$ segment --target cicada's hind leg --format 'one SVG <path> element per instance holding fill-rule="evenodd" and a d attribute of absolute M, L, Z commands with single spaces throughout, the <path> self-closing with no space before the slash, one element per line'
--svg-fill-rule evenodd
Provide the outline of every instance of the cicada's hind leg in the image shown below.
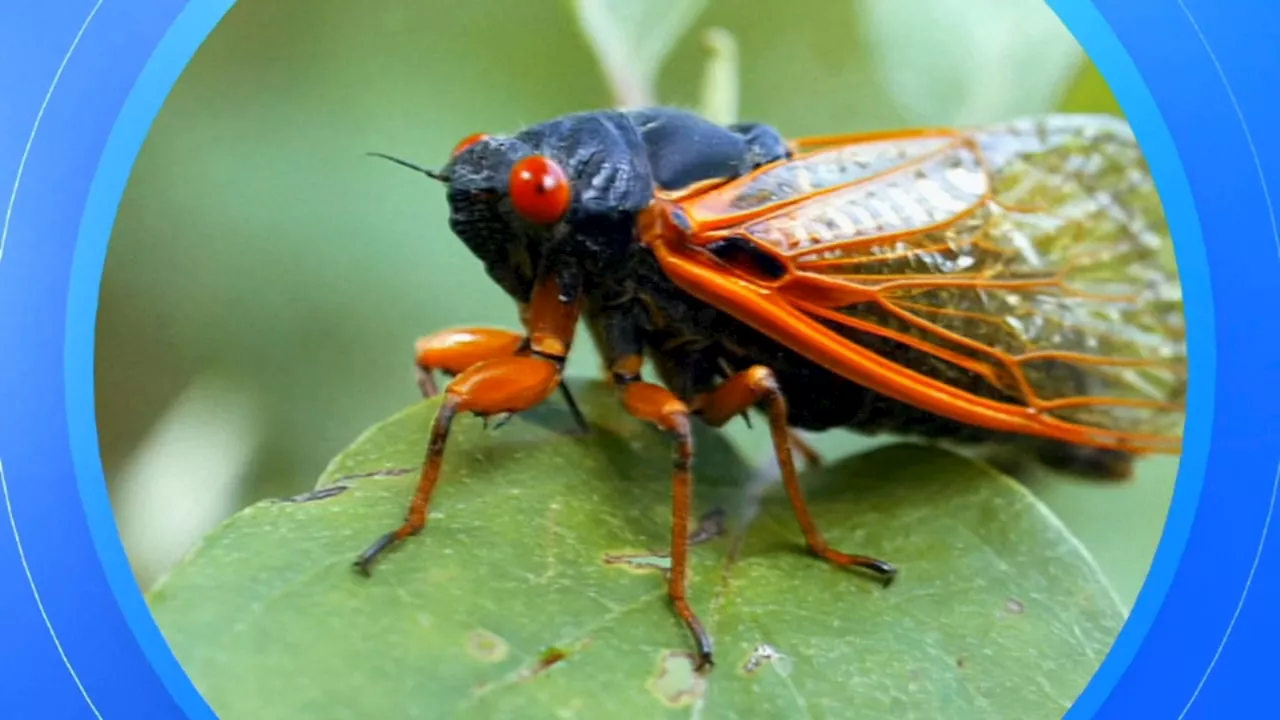
<path fill-rule="evenodd" d="M 897 570 L 887 562 L 869 556 L 848 554 L 830 547 L 812 518 L 800 484 L 792 452 L 793 437 L 787 423 L 787 405 L 774 374 L 768 367 L 754 366 L 731 377 L 712 391 L 697 398 L 692 407 L 711 425 L 720 426 L 748 408 L 762 404 L 769 418 L 770 428 L 784 487 L 809 549 L 815 555 L 841 567 L 862 569 L 875 575 L 887 586 L 896 576 Z"/>
<path fill-rule="evenodd" d="M 434 357 L 472 359 L 472 363 L 458 374 L 445 388 L 440 408 L 432 424 L 425 458 L 418 484 L 402 525 L 379 538 L 356 559 L 354 567 L 367 576 L 374 561 L 391 546 L 420 532 L 426 525 L 430 500 L 438 481 L 447 440 L 454 418 L 461 413 L 469 412 L 481 417 L 506 416 L 531 409 L 546 400 L 561 383 L 563 367 L 578 318 L 578 305 L 561 302 L 558 282 L 548 281 L 537 289 L 530 311 L 528 349 L 526 353 L 481 359 L 478 352 L 468 357 L 465 343 L 454 344 L 465 349 L 450 356 L 443 354 Z M 500 331 L 482 338 L 475 346 L 491 350 L 501 345 Z"/>

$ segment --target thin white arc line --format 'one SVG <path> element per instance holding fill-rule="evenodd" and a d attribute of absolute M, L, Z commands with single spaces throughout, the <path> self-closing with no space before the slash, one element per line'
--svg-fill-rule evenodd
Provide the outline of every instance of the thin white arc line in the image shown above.
<path fill-rule="evenodd" d="M 0 228 L 0 259 L 2 261 L 13 210 L 22 175 L 39 126 L 55 89 L 66 66 L 88 27 L 104 0 L 97 0 L 74 37 L 55 74 L 39 108 L 21 156 L 6 209 L 2 228 Z"/>
<path fill-rule="evenodd" d="M 1271 497 L 1256 553 L 1238 602 L 1220 643 L 1191 696 L 1179 715 L 1177 720 L 1183 720 L 1198 697 L 1215 667 L 1233 631 L 1249 592 L 1263 553 L 1280 486 L 1280 467 L 1279 465 L 1273 482 Z M 1264 171 L 1251 134 L 1236 97 L 1216 56 L 1198 24 L 1182 0 L 1176 1 L 1194 30 L 1215 68 L 1239 121 L 1254 162 L 1267 208 L 1277 252 L 1280 256 L 1280 232 L 1267 184 Z"/>
<path fill-rule="evenodd" d="M 1268 510 L 1261 533 L 1258 548 L 1238 602 L 1220 643 L 1203 675 L 1190 698 L 1179 715 L 1177 720 L 1182 720 L 1190 710 L 1207 681 L 1221 655 L 1239 617 L 1259 565 L 1268 533 L 1277 497 L 1277 492 L 1280 488 L 1280 465 L 1278 465 L 1274 481 Z"/>
<path fill-rule="evenodd" d="M 102 716 L 92 701 L 73 668 L 60 642 L 44 607 L 26 559 L 13 511 L 2 462 L 0 462 L 0 488 L 2 492 L 9 523 L 13 534 L 19 559 L 46 629 L 53 640 L 56 649 L 59 655 L 88 706 L 98 720 L 102 720 Z"/>
<path fill-rule="evenodd" d="M 1200 28 L 1182 0 L 1176 0 L 1190 23 L 1205 49 L 1221 81 L 1239 121 L 1254 162 L 1256 171 L 1259 177 L 1263 197 L 1266 204 L 1278 255 L 1280 255 L 1280 228 L 1277 223 L 1276 215 L 1267 184 L 1264 171 L 1251 134 L 1236 97 L 1215 54 L 1212 50 Z"/>
<path fill-rule="evenodd" d="M 52 95 L 71 57 L 102 4 L 104 0 L 97 0 L 78 30 L 55 73 L 39 108 L 18 165 L 0 233 L 0 259 L 2 261 L 13 210 L 24 169 L 37 132 Z M 25 554 L 13 510 L 2 461 L 0 464 L 0 491 L 3 495 L 6 511 L 20 561 L 34 599 L 45 626 L 62 661 L 84 700 L 97 720 L 104 720 L 73 667 L 61 643 L 44 606 L 30 570 Z"/>

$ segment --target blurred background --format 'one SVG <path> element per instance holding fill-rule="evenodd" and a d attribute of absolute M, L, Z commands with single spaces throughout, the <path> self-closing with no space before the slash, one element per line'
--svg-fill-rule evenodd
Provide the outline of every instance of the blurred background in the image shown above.
<path fill-rule="evenodd" d="M 102 455 L 121 533 L 140 585 L 146 589 L 218 522 L 253 501 L 307 491 L 327 461 L 369 425 L 418 400 L 411 347 L 416 336 L 454 324 L 517 325 L 513 307 L 448 230 L 443 192 L 430 181 L 364 154 L 382 150 L 437 167 L 459 139 L 476 131 L 503 133 L 565 113 L 614 105 L 618 69 L 632 71 L 633 93 L 691 109 L 701 103 L 710 30 L 722 27 L 737 41 L 738 115 L 799 136 L 917 125 L 980 123 L 1053 110 L 1120 113 L 1105 84 L 1042 0 L 515 0 L 343 2 L 339 0 L 241 0 L 198 52 L 158 116 L 136 165 L 111 240 L 99 317 L 96 386 Z M 1027 481 L 1096 556 L 1126 606 L 1133 603 L 1163 528 L 1177 467 L 1176 457 L 1145 460 L 1130 483 L 1102 485 L 1043 475 Z M 838 430 L 813 439 L 831 457 L 867 448 L 870 441 Z M 572 373 L 595 374 L 598 363 L 584 337 L 569 367 Z M 756 431 L 732 424 L 746 452 L 767 460 L 768 442 L 748 442 Z"/>

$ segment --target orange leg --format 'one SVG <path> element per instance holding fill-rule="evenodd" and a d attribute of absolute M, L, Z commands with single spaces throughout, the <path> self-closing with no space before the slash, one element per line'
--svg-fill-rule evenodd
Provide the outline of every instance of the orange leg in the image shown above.
<path fill-rule="evenodd" d="M 823 464 L 823 459 L 820 453 L 806 440 L 796 431 L 793 429 L 789 431 L 789 437 L 791 445 L 804 460 L 807 466 L 811 468 L 819 466 Z"/>
<path fill-rule="evenodd" d="M 434 378 L 434 371 L 438 370 L 449 376 L 455 376 L 482 361 L 525 353 L 528 347 L 528 339 L 525 335 L 509 330 L 494 328 L 474 327 L 448 330 L 422 337 L 415 343 L 415 353 L 418 372 L 418 385 L 424 397 L 434 397 L 439 393 Z M 567 386 L 561 384 L 562 395 L 572 414 L 580 432 L 585 433 L 588 428 L 585 418 Z M 522 309 L 522 314 L 527 314 L 527 307 Z"/>
<path fill-rule="evenodd" d="M 772 371 L 765 366 L 756 366 L 733 376 L 714 390 L 697 398 L 692 406 L 710 425 L 719 427 L 746 409 L 764 401 L 769 419 L 770 428 L 784 487 L 809 548 L 813 554 L 841 567 L 865 569 L 880 577 L 887 586 L 896 575 L 896 569 L 888 563 L 868 556 L 847 554 L 830 547 L 812 519 L 800 485 L 792 453 L 792 436 L 787 425 L 787 405 Z"/>
<path fill-rule="evenodd" d="M 449 375 L 457 375 L 474 365 L 485 360 L 515 355 L 521 348 L 526 339 L 524 335 L 510 330 L 487 328 L 460 328 L 440 332 L 420 338 L 415 344 L 416 363 L 419 371 L 419 385 L 424 396 L 433 397 L 439 393 L 432 373 L 437 370 Z"/>
<path fill-rule="evenodd" d="M 439 478 L 448 435 L 454 419 L 461 412 L 470 412 L 482 417 L 503 416 L 522 412 L 541 404 L 560 386 L 563 363 L 568 351 L 578 316 L 578 305 L 561 302 L 558 284 L 553 281 L 543 283 L 537 290 L 529 311 L 527 353 L 482 360 L 461 371 L 446 387 L 441 405 L 432 425 L 425 459 L 416 490 L 403 523 L 396 529 L 383 535 L 358 557 L 353 566 L 367 576 L 375 560 L 391 546 L 418 533 L 425 527 L 431 498 Z M 486 331 L 478 345 L 494 346 L 502 331 Z M 459 352 L 452 357 L 466 359 L 467 352 Z"/>
<path fill-rule="evenodd" d="M 461 412 L 471 412 L 484 417 L 517 413 L 537 406 L 554 392 L 560 381 L 559 363 L 540 357 L 512 356 L 484 361 L 462 372 L 446 388 L 443 401 L 432 426 L 424 465 L 405 520 L 400 527 L 384 535 L 359 556 L 354 566 L 362 573 L 368 575 L 372 564 L 381 553 L 394 544 L 418 533 L 425 527 L 429 503 L 439 478 L 444 451 L 453 419 Z"/>
<path fill-rule="evenodd" d="M 624 406 L 629 413 L 639 419 L 652 423 L 672 437 L 674 442 L 671 566 L 668 578 L 668 595 L 673 607 L 692 635 L 698 651 L 697 669 L 701 670 L 712 665 L 713 644 L 699 619 L 688 604 L 686 590 L 689 537 L 689 519 L 691 515 L 693 479 L 690 471 L 693 454 L 693 441 L 690 425 L 688 407 L 666 388 L 639 380 L 637 375 L 626 372 L 616 373 Z M 630 361 L 625 360 L 617 364 L 623 366 Z M 638 370 L 639 363 L 633 363 Z"/>

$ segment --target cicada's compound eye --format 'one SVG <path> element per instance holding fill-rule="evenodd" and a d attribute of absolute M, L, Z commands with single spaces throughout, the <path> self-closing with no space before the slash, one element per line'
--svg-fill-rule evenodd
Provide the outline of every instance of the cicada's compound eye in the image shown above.
<path fill-rule="evenodd" d="M 489 135 L 485 133 L 474 133 L 462 139 L 454 148 L 451 153 L 451 157 L 456 157 L 463 152 L 472 146 L 489 138 Z"/>
<path fill-rule="evenodd" d="M 513 207 L 523 218 L 536 225 L 550 225 L 559 221 L 568 211 L 572 198 L 572 192 L 568 177 L 562 167 L 554 161 L 542 155 L 531 155 L 516 162 L 511 171 L 509 179 L 509 195 Z"/>

